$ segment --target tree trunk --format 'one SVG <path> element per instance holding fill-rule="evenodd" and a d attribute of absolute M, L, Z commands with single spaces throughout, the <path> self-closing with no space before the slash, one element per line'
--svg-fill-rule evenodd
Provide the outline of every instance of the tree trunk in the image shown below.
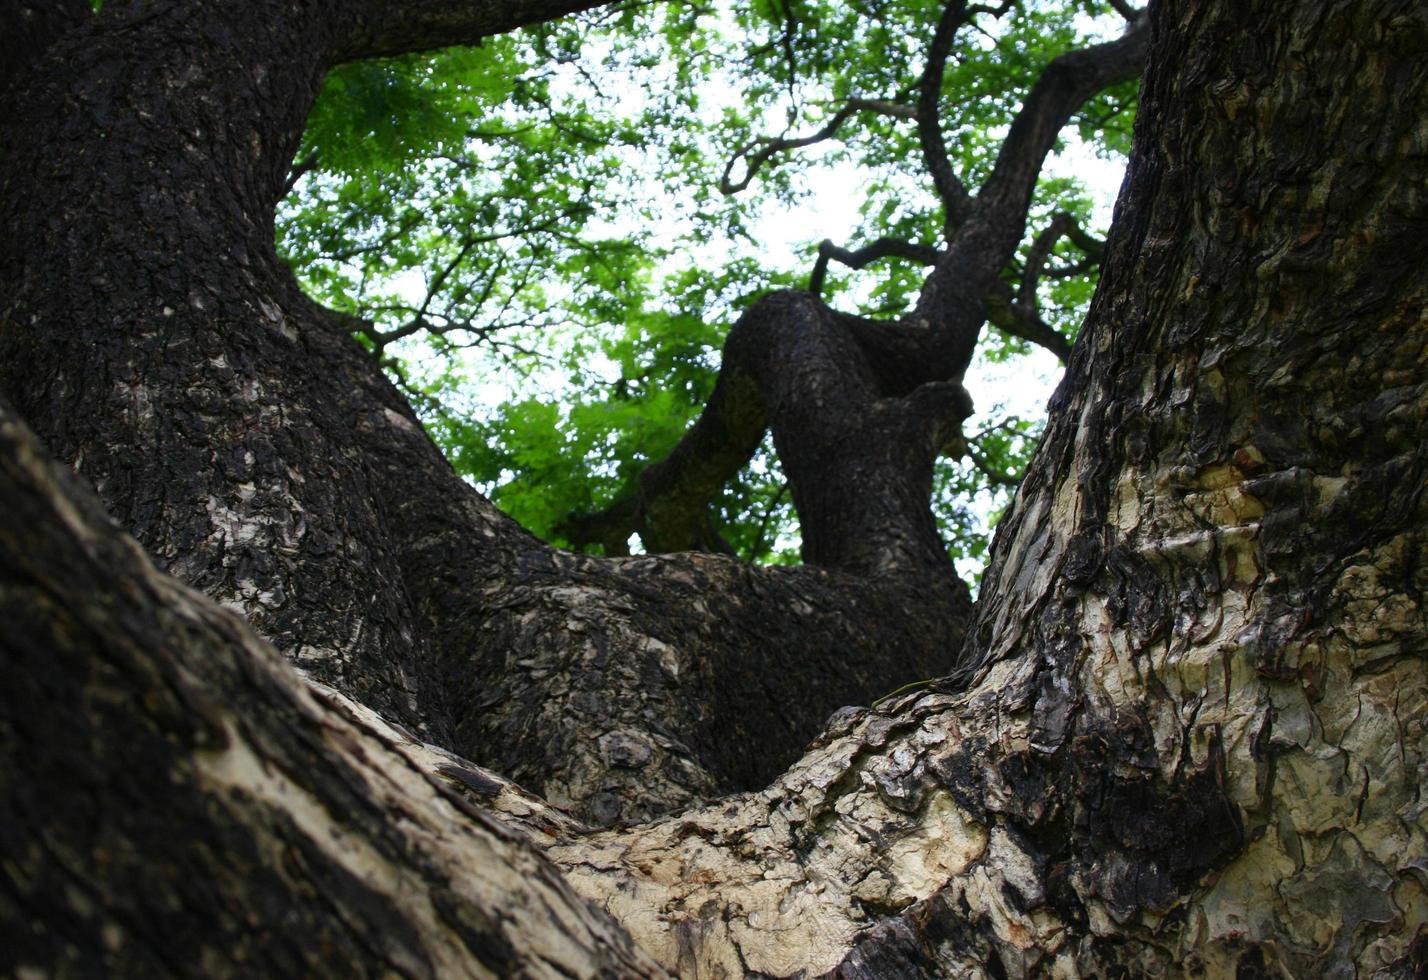
<path fill-rule="evenodd" d="M 1425 588 L 1428 283 L 1418 239 L 1428 212 L 1428 12 L 1410 0 L 1301 0 L 1290 7 L 1190 0 L 1158 6 L 1136 143 L 1099 290 L 1034 464 L 1004 525 L 960 661 L 956 609 L 922 577 L 884 582 L 840 569 L 759 570 L 697 554 L 600 562 L 549 550 L 523 534 L 453 477 L 406 407 L 332 317 L 304 302 L 272 256 L 269 214 L 311 93 L 329 61 L 419 43 L 362 4 L 194 3 L 134 6 L 63 36 L 8 94 L 3 111 L 0 382 L 60 458 L 74 463 L 162 567 L 237 608 L 298 663 L 416 734 L 293 672 L 238 619 L 158 572 L 5 411 L 0 425 L 0 638 L 11 683 L 0 685 L 0 906 L 6 972 L 634 975 L 734 975 L 1408 975 L 1428 968 L 1428 843 L 1419 787 L 1428 757 Z M 607 823 L 760 781 L 793 753 L 826 707 L 890 683 L 879 648 L 907 667 L 958 671 L 938 687 L 844 713 L 769 787 L 631 827 L 589 832 L 504 780 L 418 740 L 444 741 Z M 776 719 L 810 691 L 832 698 L 784 727 Z"/>
<path fill-rule="evenodd" d="M 1411 975 L 1428 967 L 1428 842 L 1420 786 L 1428 756 L 1424 607 L 1428 396 L 1427 276 L 1417 239 L 1428 210 L 1427 12 L 1412 3 L 1300 3 L 1245 33 L 1243 5 L 1207 2 L 1161 5 L 1133 155 L 1098 296 L 1055 402 L 1047 437 L 1000 532 L 962 670 L 940 692 L 910 695 L 844 722 L 764 793 L 642 827 L 566 843 L 555 851 L 579 889 L 603 902 L 660 959 L 685 975 L 831 973 L 841 976 Z"/>
<path fill-rule="evenodd" d="M 533 539 L 457 478 L 345 323 L 303 298 L 273 251 L 271 214 L 321 73 L 336 58 L 391 48 L 408 24 L 377 31 L 383 4 L 334 1 L 323 5 L 187 3 L 118 10 L 63 37 L 9 102 L 1 276 L 8 285 L 0 334 L 0 383 L 53 451 L 92 481 L 110 510 L 166 570 L 239 611 L 310 675 L 355 696 L 406 728 L 507 773 L 599 823 L 638 819 L 726 791 L 758 787 L 793 760 L 833 710 L 949 669 L 971 602 L 948 568 L 936 579 L 897 570 L 754 569 L 731 560 L 682 555 L 604 563 L 559 552 Z M 543 11 L 513 5 L 498 26 L 507 29 Z"/>

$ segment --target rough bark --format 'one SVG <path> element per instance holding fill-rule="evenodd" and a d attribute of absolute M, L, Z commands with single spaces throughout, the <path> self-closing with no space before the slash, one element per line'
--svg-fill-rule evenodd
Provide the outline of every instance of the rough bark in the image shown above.
<path fill-rule="evenodd" d="M 959 582 L 885 570 L 756 569 L 695 555 L 604 563 L 556 552 L 521 530 L 455 477 L 402 399 L 349 334 L 350 325 L 307 302 L 273 253 L 271 217 L 308 107 L 325 66 L 396 24 L 390 5 L 343 2 L 296 6 L 255 2 L 121 6 L 59 41 L 4 113 L 5 239 L 0 245 L 0 383 L 54 452 L 90 479 L 119 521 L 173 574 L 240 612 L 310 675 L 358 697 L 401 725 L 499 769 L 602 823 L 642 817 L 726 790 L 757 787 L 794 759 L 831 711 L 946 670 L 971 606 Z M 509 8 L 505 27 L 525 21 L 530 9 Z M 472 21 L 494 30 L 489 10 Z"/>
<path fill-rule="evenodd" d="M 83 0 L 15 0 L 0 12 L 0 93 L 13 84 L 37 61 L 60 36 L 86 21 L 91 13 L 89 4 Z"/>
<path fill-rule="evenodd" d="M 633 827 L 587 832 L 500 779 L 416 740 L 337 695 L 316 696 L 239 622 L 156 572 L 7 418 L 0 433 L 0 615 L 19 626 L 0 635 L 19 683 L 0 690 L 3 955 L 52 971 L 250 972 L 235 950 L 276 971 L 598 974 L 658 971 L 563 883 L 601 905 L 658 963 L 685 976 L 1214 975 L 1410 976 L 1428 969 L 1428 815 L 1420 789 L 1428 759 L 1428 664 L 1425 659 L 1428 283 L 1418 237 L 1428 215 L 1428 12 L 1410 0 L 1308 1 L 1254 8 L 1226 0 L 1190 0 L 1158 7 L 1136 144 L 1099 291 L 1030 474 L 1001 532 L 959 675 L 934 688 L 840 714 L 801 760 L 767 788 Z M 198 340 L 218 344 L 191 306 L 160 345 L 149 338 L 173 316 L 145 310 L 122 273 L 144 255 L 137 239 L 85 275 L 62 243 L 67 219 L 125 246 L 120 232 L 74 207 L 49 224 L 7 190 L 5 218 L 53 263 L 53 290 L 12 240 L 0 246 L 6 388 L 20 390 L 62 454 L 77 457 L 165 563 L 164 542 L 212 542 L 189 497 L 115 493 L 146 461 L 126 456 L 122 431 L 178 433 L 197 404 L 242 420 L 210 433 L 333 439 L 332 486 L 369 488 L 378 524 L 352 523 L 352 540 L 382 542 L 407 624 L 521 643 L 614 673 L 644 661 L 629 653 L 647 628 L 706 628 L 714 651 L 733 622 L 716 614 L 768 589 L 767 616 L 823 583 L 831 602 L 845 573 L 804 568 L 787 580 L 698 555 L 604 562 L 540 550 L 469 494 L 436 508 L 417 483 L 455 484 L 392 392 L 296 297 L 276 323 L 233 297 L 233 346 L 195 357 Z M 194 466 L 247 466 L 233 501 L 258 500 L 268 458 L 298 467 L 305 455 L 237 456 L 192 446 Z M 239 399 L 256 377 L 304 408 L 281 426 Z M 254 532 L 221 540 L 237 554 L 268 555 L 299 582 L 313 557 L 284 555 Z M 285 324 L 298 331 L 281 350 L 292 374 L 236 357 Z M 103 372 L 83 397 L 69 362 L 112 333 L 125 338 L 88 362 Z M 309 480 L 289 476 L 282 499 L 302 501 L 305 527 L 324 527 Z M 25 161 L 59 186 L 58 168 L 4 140 L 6 169 Z M 472 609 L 435 569 L 493 590 Z M 357 435 L 315 424 L 314 389 Z M 196 373 L 182 392 L 158 387 L 170 362 Z M 260 502 L 229 528 L 278 528 Z M 93 322 L 51 317 L 71 290 Z M 217 267 L 200 271 L 159 286 L 183 297 Z M 789 628 L 832 612 L 781 613 Z M 194 500 L 226 482 L 203 471 Z M 168 439 L 136 443 L 146 454 L 183 445 Z M 506 556 L 481 578 L 483 551 Z"/>
<path fill-rule="evenodd" d="M 403 735 L 335 693 L 308 686 L 242 619 L 158 572 L 68 470 L 55 465 L 5 404 L 0 402 L 0 619 L 6 682 L 0 688 L 0 971 L 13 977 L 174 976 L 633 977 L 663 974 L 608 917 L 581 901 L 528 840 L 559 827 L 565 818 L 521 799 L 512 787 L 449 759 L 402 749 Z M 475 787 L 488 810 L 509 812 L 505 823 L 477 810 L 461 796 Z"/>
<path fill-rule="evenodd" d="M 1428 754 L 1424 589 L 1426 362 L 1424 259 L 1414 243 L 1428 211 L 1427 75 L 1421 59 L 1428 17 L 1416 3 L 1303 3 L 1246 35 L 1240 5 L 1203 2 L 1161 6 L 1132 163 L 1098 297 L 1056 404 L 1048 437 L 999 536 L 962 680 L 855 717 L 764 793 L 559 849 L 577 887 L 602 900 L 661 961 L 690 976 L 745 972 L 855 976 L 1197 975 L 1402 976 L 1425 970 L 1425 815 L 1420 789 Z"/>

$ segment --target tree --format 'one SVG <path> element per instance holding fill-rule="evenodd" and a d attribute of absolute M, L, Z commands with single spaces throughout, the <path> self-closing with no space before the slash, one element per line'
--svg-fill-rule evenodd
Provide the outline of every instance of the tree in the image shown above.
<path fill-rule="evenodd" d="M 555 403 L 532 396 L 527 385 L 491 419 L 473 426 L 448 402 L 467 402 L 443 375 L 436 392 L 416 390 L 417 407 L 462 474 L 475 478 L 501 507 L 546 539 L 620 555 L 636 531 L 646 548 L 696 545 L 755 558 L 797 555 L 791 501 L 767 441 L 741 470 L 739 447 L 726 447 L 723 466 L 738 474 L 678 504 L 641 490 L 646 462 L 666 456 L 715 387 L 709 359 L 738 313 L 776 283 L 805 285 L 836 309 L 878 319 L 911 306 L 944 238 L 966 222 L 960 202 L 991 177 L 1000 146 L 1007 150 L 996 183 L 1006 184 L 1009 161 L 1035 175 L 1046 149 L 1037 138 L 1003 143 L 985 133 L 1009 126 L 1040 73 L 1039 107 L 1113 141 L 1131 106 L 1136 44 L 1073 57 L 1097 3 L 951 8 L 932 46 L 941 3 L 881 1 L 855 9 L 783 5 L 597 10 L 578 21 L 489 42 L 474 52 L 349 65 L 328 76 L 304 139 L 296 189 L 281 209 L 280 243 L 322 302 L 372 320 L 358 329 L 384 355 L 419 336 L 444 353 L 469 345 L 491 348 L 512 374 L 558 359 L 574 391 Z M 1087 300 L 1100 245 L 1077 228 L 1090 206 L 1073 179 L 1034 180 L 1033 215 L 1018 206 L 998 223 L 1031 227 L 984 299 L 999 329 L 977 332 L 994 357 L 1039 343 L 1064 359 L 1074 327 L 1059 304 Z M 827 241 L 789 270 L 747 254 L 749 211 L 797 200 L 789 161 L 815 144 L 857 164 L 867 180 L 865 229 L 851 233 L 852 251 Z M 1025 420 L 994 418 L 983 432 L 949 436 L 943 450 L 967 444 L 962 466 L 950 452 L 933 469 L 943 485 L 1006 490 L 1022 462 L 1006 450 L 1034 442 Z M 626 195 L 631 157 L 657 150 L 664 176 L 634 180 L 649 201 L 616 232 L 604 217 Z M 979 553 L 963 500 L 933 508 L 955 554 Z M 1125 75 L 1122 84 L 1078 101 L 1052 78 L 1091 90 L 1093 79 L 1073 67 L 1077 58 Z M 716 113 L 700 105 L 742 81 L 739 102 Z M 853 278 L 830 273 L 834 259 L 865 270 Z M 426 282 L 414 296 L 394 287 L 418 273 Z M 409 391 L 432 372 L 418 368 L 399 377 Z M 687 246 L 652 240 L 651 223 Z M 664 51 L 632 36 L 668 35 Z M 785 120 L 783 136 L 763 133 L 774 118 Z M 812 217 L 807 236 L 831 232 Z M 738 37 L 719 29 L 736 19 Z M 676 198 L 670 185 L 695 188 Z"/>
<path fill-rule="evenodd" d="M 1425 969 L 1424 825 L 1417 780 L 1425 755 L 1424 584 L 1424 276 L 1415 237 L 1425 214 L 1428 14 L 1395 0 L 1267 7 L 1248 33 L 1242 5 L 1206 0 L 1156 7 L 1134 152 L 1097 296 L 958 654 L 947 647 L 959 606 L 918 535 L 883 534 L 919 476 L 872 437 L 895 397 L 922 441 L 956 415 L 960 394 L 945 374 L 875 403 L 835 462 L 895 495 L 868 516 L 834 486 L 826 513 L 853 511 L 867 535 L 841 543 L 817 502 L 800 504 L 814 566 L 758 569 L 700 553 L 603 560 L 555 552 L 523 534 L 454 477 L 341 319 L 306 300 L 272 254 L 270 217 L 311 97 L 329 61 L 467 40 L 557 11 L 435 2 L 408 8 L 335 0 L 320 4 L 135 4 L 59 36 L 6 90 L 0 338 L 7 406 L 0 426 L 0 609 L 5 621 L 2 904 L 11 971 L 500 973 L 905 976 L 1184 972 L 1404 975 Z M 608 821 L 763 778 L 781 740 L 776 714 L 798 694 L 830 694 L 886 651 L 937 635 L 944 681 L 833 718 L 799 761 L 767 786 L 652 820 L 591 832 L 439 742 Z M 857 334 L 807 297 L 784 293 L 761 304 L 747 332 L 834 366 Z M 92 486 L 146 556 L 68 470 L 50 462 L 19 416 Z M 253 629 L 344 693 L 295 673 Z M 249 624 L 155 568 L 155 564 L 246 613 Z M 934 304 L 962 281 L 934 276 Z"/>

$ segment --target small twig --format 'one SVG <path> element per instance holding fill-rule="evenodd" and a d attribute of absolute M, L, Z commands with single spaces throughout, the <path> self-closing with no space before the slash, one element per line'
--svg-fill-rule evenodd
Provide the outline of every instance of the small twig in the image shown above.
<path fill-rule="evenodd" d="M 845 122 L 858 112 L 870 112 L 902 118 L 915 118 L 914 111 L 893 101 L 855 98 L 847 100 L 822 128 L 809 135 L 801 137 L 761 137 L 741 147 L 728 160 L 719 181 L 719 190 L 726 195 L 732 195 L 747 188 L 760 168 L 776 154 L 816 144 L 833 138 Z M 745 172 L 741 180 L 734 182 L 732 176 L 734 168 L 740 159 L 744 160 Z"/>
<path fill-rule="evenodd" d="M 966 454 L 976 467 L 980 471 L 992 482 L 999 485 L 1015 488 L 1021 483 L 1020 478 L 1015 477 L 995 467 L 973 448 L 969 442 L 966 447 Z"/>
<path fill-rule="evenodd" d="M 314 151 L 305 156 L 302 160 L 295 164 L 289 174 L 279 197 L 286 197 L 294 188 L 297 182 L 305 175 L 318 165 L 318 154 Z"/>

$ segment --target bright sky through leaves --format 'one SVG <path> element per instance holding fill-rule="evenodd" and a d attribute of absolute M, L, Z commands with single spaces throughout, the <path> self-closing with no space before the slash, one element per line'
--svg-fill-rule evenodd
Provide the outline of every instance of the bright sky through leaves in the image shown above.
<path fill-rule="evenodd" d="M 834 139 L 771 160 L 740 195 L 718 194 L 719 175 L 734 148 L 761 136 L 815 131 L 837 97 L 890 97 L 920 65 L 934 3 L 889 0 L 871 17 L 817 4 L 798 8 L 797 46 L 778 47 L 787 9 L 724 7 L 718 16 L 692 19 L 690 7 L 601 12 L 431 58 L 344 67 L 330 77 L 298 161 L 311 164 L 281 216 L 280 240 L 314 294 L 329 305 L 376 321 L 371 333 L 457 467 L 525 525 L 557 541 L 564 516 L 605 506 L 676 441 L 712 387 L 722 335 L 745 303 L 771 288 L 806 286 L 818 240 L 854 247 L 884 233 L 929 242 L 939 221 L 910 122 L 855 118 Z M 944 123 L 958 166 L 975 182 L 986 167 L 1036 65 L 1073 45 L 1118 31 L 1120 20 L 1088 0 L 1035 4 L 1017 19 L 964 30 L 966 46 L 949 67 Z M 991 329 L 966 381 L 979 411 L 964 427 L 981 459 L 1014 478 L 1024 463 L 1060 367 L 1051 354 Z M 767 448 L 716 504 L 717 521 L 735 550 L 756 560 L 796 560 L 798 526 Z M 1069 210 L 1102 235 L 1122 167 L 1079 139 L 1074 122 L 1043 175 L 1027 238 L 1055 211 Z M 980 571 L 989 525 L 1009 494 L 966 459 L 940 462 L 935 509 L 959 570 L 971 579 Z M 825 297 L 838 308 L 882 317 L 904 308 L 924 273 L 907 262 L 883 262 L 857 273 L 831 266 Z M 1074 330 L 1095 279 L 1083 275 L 1043 284 L 1043 314 L 1062 331 Z M 1080 125 L 1104 155 L 1124 145 L 1130 96 L 1120 93 L 1089 107 L 1111 121 L 1110 129 Z"/>

